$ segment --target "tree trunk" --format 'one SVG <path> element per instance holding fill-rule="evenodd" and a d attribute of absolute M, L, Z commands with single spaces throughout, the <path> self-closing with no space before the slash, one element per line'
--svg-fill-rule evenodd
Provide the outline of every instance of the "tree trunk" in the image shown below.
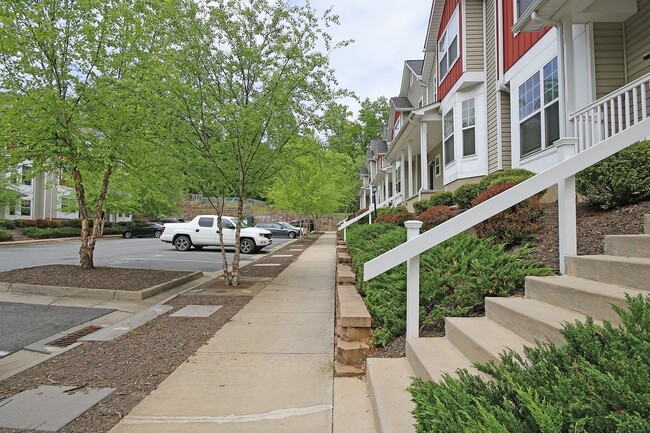
<path fill-rule="evenodd" d="M 243 206 L 244 198 L 243 194 L 238 194 L 237 220 L 235 236 L 235 254 L 233 259 L 232 268 L 232 277 L 231 286 L 239 286 L 239 272 L 240 254 L 241 227 L 243 216 Z"/>
<path fill-rule="evenodd" d="M 92 228 L 90 228 L 90 224 L 88 210 L 86 204 L 85 190 L 83 184 L 83 178 L 78 168 L 71 170 L 75 185 L 75 189 L 80 210 L 81 221 L 82 225 L 81 230 L 81 244 L 79 252 L 81 268 L 90 269 L 94 268 L 94 251 L 101 224 L 103 206 L 107 192 L 112 172 L 112 165 L 109 164 L 106 168 L 103 178 L 99 196 L 95 209 Z"/>

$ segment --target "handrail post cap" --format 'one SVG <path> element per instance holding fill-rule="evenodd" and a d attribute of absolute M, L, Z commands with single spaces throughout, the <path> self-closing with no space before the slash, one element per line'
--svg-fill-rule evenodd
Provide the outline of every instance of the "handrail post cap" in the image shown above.
<path fill-rule="evenodd" d="M 405 222 L 404 221 L 404 226 L 408 229 L 419 229 L 422 227 L 423 223 L 422 221 L 416 220 L 410 220 Z"/>

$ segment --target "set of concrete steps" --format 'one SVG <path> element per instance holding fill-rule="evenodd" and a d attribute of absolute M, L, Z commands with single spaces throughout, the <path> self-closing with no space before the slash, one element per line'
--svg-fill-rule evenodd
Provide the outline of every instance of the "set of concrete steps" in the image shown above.
<path fill-rule="evenodd" d="M 406 345 L 406 358 L 394 359 L 368 359 L 366 375 L 377 431 L 381 433 L 398 433 L 415 432 L 414 420 L 410 412 L 415 407 L 405 389 L 411 384 L 411 377 L 416 376 L 436 381 L 445 373 L 454 374 L 458 368 L 473 369 L 472 364 L 499 360 L 499 354 L 507 348 L 521 352 L 524 346 L 532 346 L 535 340 L 564 343 L 560 332 L 564 323 L 585 320 L 587 315 L 593 317 L 596 322 L 607 320 L 615 323 L 619 320 L 610 305 L 626 306 L 625 294 L 636 295 L 650 293 L 650 216 L 645 215 L 645 235 L 605 236 L 605 255 L 566 257 L 567 275 L 559 276 L 526 278 L 525 297 L 497 298 L 485 298 L 486 316 L 479 318 L 447 318 L 445 322 L 446 337 L 434 338 L 408 338 Z"/>

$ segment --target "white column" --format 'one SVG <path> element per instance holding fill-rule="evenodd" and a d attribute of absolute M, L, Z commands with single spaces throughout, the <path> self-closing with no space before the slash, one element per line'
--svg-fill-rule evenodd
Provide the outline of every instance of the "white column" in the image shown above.
<path fill-rule="evenodd" d="M 385 196 L 385 200 L 388 200 L 390 197 L 389 187 L 390 181 L 390 177 L 389 179 L 390 173 L 388 172 L 386 172 L 384 183 Z"/>
<path fill-rule="evenodd" d="M 558 215 L 559 237 L 559 265 L 561 274 L 565 274 L 566 270 L 565 259 L 567 255 L 577 255 L 576 211 L 575 176 L 572 176 L 558 183 Z M 575 155 L 577 143 L 577 139 L 568 138 L 555 141 L 557 148 L 558 162 L 563 161 Z"/>
<path fill-rule="evenodd" d="M 392 171 L 392 188 L 393 196 L 397 196 L 397 172 L 396 168 L 397 162 L 393 160 Z"/>
<path fill-rule="evenodd" d="M 404 202 L 406 202 L 408 195 L 406 189 L 407 188 L 406 173 L 407 172 L 405 162 L 405 156 L 404 151 L 401 151 L 400 154 L 401 179 L 401 190 Z"/>
<path fill-rule="evenodd" d="M 572 123 L 569 118 L 569 114 L 575 111 L 575 85 L 576 81 L 575 72 L 575 62 L 572 20 L 571 16 L 567 15 L 562 21 L 558 37 L 558 70 L 561 75 L 559 80 L 560 104 L 560 138 L 573 136 L 574 132 Z M 562 103 L 564 102 L 564 110 L 562 110 Z"/>
<path fill-rule="evenodd" d="M 366 200 L 367 189 L 365 184 L 361 189 L 360 200 L 360 209 L 364 209 L 367 207 Z"/>
<path fill-rule="evenodd" d="M 410 197 L 414 195 L 413 172 L 413 145 L 412 141 L 408 141 L 407 151 L 408 165 L 408 192 L 407 197 Z"/>
<path fill-rule="evenodd" d="M 420 163 L 421 171 L 421 187 L 424 191 L 429 188 L 428 171 L 428 145 L 427 147 L 428 139 L 427 135 L 428 131 L 428 127 L 427 123 L 423 121 L 420 125 L 420 149 L 421 159 Z"/>
<path fill-rule="evenodd" d="M 407 307 L 406 330 L 406 337 L 419 337 L 419 279 L 420 257 L 417 255 L 407 261 Z M 407 229 L 407 241 L 417 237 L 420 233 L 420 229 L 422 225 L 421 221 L 410 220 L 403 223 Z"/>

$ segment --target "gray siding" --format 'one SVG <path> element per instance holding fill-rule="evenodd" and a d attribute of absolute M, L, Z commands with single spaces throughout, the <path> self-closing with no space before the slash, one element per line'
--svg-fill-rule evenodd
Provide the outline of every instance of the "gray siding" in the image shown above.
<path fill-rule="evenodd" d="M 508 169 L 512 167 L 511 142 L 511 123 L 510 125 L 511 117 L 510 94 L 504 92 L 500 92 L 501 116 L 501 129 L 502 151 L 502 169 Z"/>
<path fill-rule="evenodd" d="M 596 82 L 596 99 L 600 98 L 612 92 L 621 87 L 625 84 L 624 51 L 623 32 L 623 25 L 620 23 L 604 23 L 598 22 L 593 24 L 594 36 L 594 55 Z"/>
<path fill-rule="evenodd" d="M 483 0 L 466 0 L 466 16 L 465 23 L 466 27 L 465 34 L 466 39 L 465 44 L 466 50 L 465 54 L 467 71 L 474 72 L 480 72 L 484 70 L 484 54 L 483 13 Z"/>
<path fill-rule="evenodd" d="M 643 55 L 650 50 L 650 1 L 646 0 L 638 0 L 638 12 L 625 22 L 626 53 L 627 55 L 628 83 L 650 72 L 650 61 L 643 61 Z"/>
<path fill-rule="evenodd" d="M 487 111 L 488 164 L 488 174 L 498 170 L 499 154 L 498 141 L 497 92 L 496 31 L 496 7 L 495 0 L 487 0 L 485 6 L 485 35 L 486 53 L 485 51 L 486 73 Z"/>
<path fill-rule="evenodd" d="M 421 98 L 423 98 L 422 106 L 426 104 L 424 98 L 425 86 L 420 85 L 416 77 L 414 77 L 413 82 L 409 89 L 407 97 L 411 103 L 414 108 L 418 108 L 418 103 Z"/>

